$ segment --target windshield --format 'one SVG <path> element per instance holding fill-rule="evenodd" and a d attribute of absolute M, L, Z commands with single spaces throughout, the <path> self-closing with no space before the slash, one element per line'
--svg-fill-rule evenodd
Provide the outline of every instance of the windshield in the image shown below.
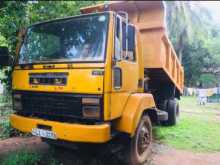
<path fill-rule="evenodd" d="M 98 61 L 104 61 L 105 53 L 106 38 L 107 34 L 108 16 L 107 14 L 96 14 L 98 15 L 85 16 L 45 23 L 36 25 L 29 28 L 26 36 L 20 50 L 18 63 L 20 64 L 52 62 L 75 62 L 80 61 L 85 62 L 89 61 L 93 62 Z"/>

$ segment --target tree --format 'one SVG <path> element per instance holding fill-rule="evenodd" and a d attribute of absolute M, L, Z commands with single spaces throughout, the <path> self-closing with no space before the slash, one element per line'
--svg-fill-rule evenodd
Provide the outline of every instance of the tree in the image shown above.
<path fill-rule="evenodd" d="M 18 2 L 18 3 L 14 1 L 8 1 L 3 3 L 3 6 L 0 11 L 0 35 L 3 41 L 4 39 L 6 44 L 7 42 L 8 48 L 9 46 L 10 51 L 13 55 L 15 54 L 15 50 L 17 39 L 17 31 L 23 26 L 27 25 L 26 11 L 27 3 L 25 2 Z"/>
<path fill-rule="evenodd" d="M 185 1 L 166 1 L 166 12 L 167 18 L 166 16 L 168 31 L 168 33 L 173 43 L 179 57 L 179 60 L 182 62 L 183 51 L 184 47 L 187 43 L 192 43 L 196 37 L 202 33 L 207 35 L 207 31 L 206 26 L 207 20 L 210 20 L 211 16 L 209 12 L 204 8 L 201 7 L 197 5 L 196 6 L 189 2 Z"/>
<path fill-rule="evenodd" d="M 42 21 L 58 18 L 64 18 L 62 17 L 72 16 L 80 14 L 80 8 L 83 7 L 91 5 L 97 4 L 97 1 L 40 1 L 36 3 L 34 2 L 29 3 L 28 8 L 29 24 L 31 24 Z"/>
<path fill-rule="evenodd" d="M 15 56 L 16 44 L 18 40 L 17 36 L 17 32 L 21 27 L 26 25 L 27 24 L 26 13 L 27 2 L 23 2 L 23 1 L 16 3 L 18 2 L 12 1 L 4 1 L 1 3 L 0 16 L 0 30 L 1 46 L 6 45 L 8 46 L 9 50 L 11 55 Z M 0 81 L 2 81 L 5 83 L 6 83 L 8 89 L 10 89 L 11 85 L 11 69 L 10 67 L 8 68 L 4 68 L 4 72 L 7 76 Z"/>
<path fill-rule="evenodd" d="M 168 34 L 173 44 L 178 55 L 180 60 L 184 66 L 185 74 L 185 84 L 188 86 L 196 86 L 201 79 L 202 81 L 201 75 L 202 76 L 204 71 L 210 70 L 214 70 L 220 66 L 220 52 L 218 48 L 218 44 L 220 44 L 219 27 L 215 25 L 210 13 L 207 9 L 198 5 L 198 2 L 176 1 L 166 1 L 167 20 Z M 210 77 L 205 78 L 211 78 Z"/>

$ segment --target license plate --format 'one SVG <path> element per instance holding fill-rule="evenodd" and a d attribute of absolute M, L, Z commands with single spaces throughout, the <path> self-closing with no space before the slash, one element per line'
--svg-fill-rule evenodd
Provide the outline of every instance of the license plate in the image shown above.
<path fill-rule="evenodd" d="M 34 128 L 32 131 L 32 135 L 33 135 L 45 138 L 52 139 L 57 139 L 56 134 L 53 132 L 49 130 L 40 129 L 38 128 Z"/>

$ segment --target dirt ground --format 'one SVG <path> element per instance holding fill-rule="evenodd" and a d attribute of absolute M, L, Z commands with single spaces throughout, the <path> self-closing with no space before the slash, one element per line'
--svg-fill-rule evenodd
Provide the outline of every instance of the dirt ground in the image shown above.
<path fill-rule="evenodd" d="M 146 165 L 220 165 L 220 153 L 194 153 L 189 151 L 177 150 L 174 149 L 162 144 L 154 143 L 152 153 L 152 157 Z M 19 138 L 21 137 L 17 138 L 12 138 L 1 141 L 0 142 L 0 158 L 4 157 L 5 156 L 9 153 L 13 151 L 19 150 L 24 148 L 28 150 L 35 151 L 42 153 L 45 153 L 49 151 L 49 146 L 45 143 L 41 142 L 40 138 L 34 137 Z M 72 159 L 76 159 L 77 156 L 74 157 L 73 154 L 66 151 L 67 152 L 62 152 L 62 156 L 58 156 L 63 160 L 62 165 L 71 164 L 74 162 L 76 162 L 76 160 L 70 160 Z M 116 164 L 112 162 L 111 164 Z M 78 163 L 73 163 L 76 164 Z M 95 164 L 97 163 L 92 163 Z"/>
<path fill-rule="evenodd" d="M 1 158 L 11 152 L 16 151 L 23 149 L 26 149 L 32 151 L 46 152 L 48 150 L 48 146 L 44 143 L 42 143 L 40 138 L 36 137 L 26 137 L 28 138 L 22 137 L 13 137 L 15 138 L 11 138 L 4 140 L 0 141 L 0 158 Z"/>
<path fill-rule="evenodd" d="M 220 153 L 210 153 L 206 154 L 202 153 L 194 153 L 187 151 L 175 150 L 173 149 L 166 153 L 160 154 L 154 156 L 153 161 L 154 165 L 220 165 Z"/>
<path fill-rule="evenodd" d="M 152 165 L 220 165 L 220 152 L 216 153 L 195 153 L 190 151 L 178 150 L 171 148 L 161 144 L 154 144 L 157 145 L 153 148 L 157 150 L 156 151 L 155 150 L 151 161 Z"/>

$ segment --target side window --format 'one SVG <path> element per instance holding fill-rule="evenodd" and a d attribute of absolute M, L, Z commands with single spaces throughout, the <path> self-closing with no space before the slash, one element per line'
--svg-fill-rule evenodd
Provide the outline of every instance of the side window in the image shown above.
<path fill-rule="evenodd" d="M 123 51 L 126 51 L 126 24 L 124 21 L 122 24 L 122 47 Z"/>
<path fill-rule="evenodd" d="M 130 61 L 134 61 L 136 60 L 135 57 L 136 53 L 135 55 L 135 27 L 131 25 L 128 25 L 128 57 Z"/>
<path fill-rule="evenodd" d="M 114 54 L 115 60 L 120 60 L 121 58 L 121 52 L 122 52 L 121 48 L 122 50 L 121 45 L 121 22 L 119 17 L 116 17 L 116 24 L 115 31 L 116 29 L 115 34 L 116 34 L 115 37 L 115 56 Z"/>
<path fill-rule="evenodd" d="M 122 24 L 122 42 L 123 54 L 123 58 L 126 60 L 131 61 L 135 61 L 135 30 L 134 26 L 130 25 L 128 25 L 128 35 L 127 37 L 128 41 L 127 45 L 128 49 L 127 56 L 126 55 L 126 24 L 124 21 Z"/>

